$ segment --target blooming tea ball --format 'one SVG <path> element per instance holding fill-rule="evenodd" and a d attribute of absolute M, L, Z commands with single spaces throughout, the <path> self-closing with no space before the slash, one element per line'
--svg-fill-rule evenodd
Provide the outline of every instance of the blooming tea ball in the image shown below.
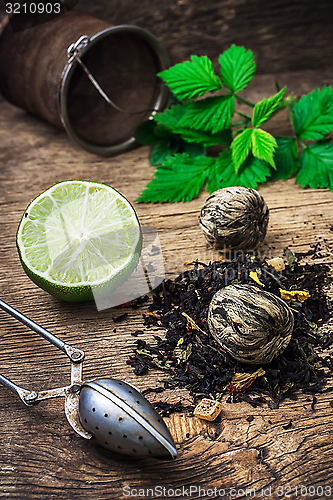
<path fill-rule="evenodd" d="M 214 295 L 210 304 L 208 315 L 208 323 L 210 331 L 218 343 L 235 359 L 244 363 L 257 364 L 268 363 L 276 357 L 287 347 L 292 335 L 294 323 L 293 313 L 289 307 L 283 300 L 271 293 L 259 289 L 252 285 L 228 285 Z"/>
<path fill-rule="evenodd" d="M 230 187 L 215 191 L 206 201 L 201 210 L 200 219 L 200 225 L 204 235 L 209 243 L 213 245 L 215 249 L 239 249 L 248 250 L 256 248 L 264 239 L 266 235 L 269 217 L 269 210 L 263 197 L 254 189 L 242 187 Z"/>

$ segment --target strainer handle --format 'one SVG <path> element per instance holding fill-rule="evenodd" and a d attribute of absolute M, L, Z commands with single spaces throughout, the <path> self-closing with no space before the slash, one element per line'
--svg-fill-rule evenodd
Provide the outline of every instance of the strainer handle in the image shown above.
<path fill-rule="evenodd" d="M 16 310 L 0 299 L 0 308 L 24 324 L 29 328 L 39 334 L 44 338 L 51 343 L 56 347 L 62 351 L 67 354 L 71 361 L 75 363 L 81 363 L 84 358 L 84 352 L 78 349 L 72 347 L 65 343 L 59 339 L 42 327 L 35 323 L 31 320 Z"/>
<path fill-rule="evenodd" d="M 36 400 L 38 395 L 35 391 L 29 391 L 20 387 L 12 382 L 8 379 L 0 374 L 0 383 L 9 389 L 13 392 L 18 395 L 25 405 L 30 406 L 32 406 Z"/>

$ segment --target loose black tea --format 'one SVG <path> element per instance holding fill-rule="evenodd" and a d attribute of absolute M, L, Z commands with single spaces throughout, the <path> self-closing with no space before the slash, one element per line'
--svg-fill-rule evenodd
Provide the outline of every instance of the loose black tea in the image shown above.
<path fill-rule="evenodd" d="M 255 407 L 266 403 L 271 408 L 277 408 L 281 400 L 287 397 L 294 398 L 297 390 L 314 394 L 322 391 L 324 382 L 333 372 L 333 357 L 326 348 L 333 342 L 333 334 L 318 328 L 332 316 L 331 303 L 326 294 L 330 284 L 329 267 L 323 264 L 300 264 L 300 256 L 287 251 L 288 263 L 283 272 L 278 272 L 255 252 L 236 256 L 232 261 L 219 261 L 207 264 L 194 262 L 193 269 L 186 271 L 173 280 L 166 280 L 155 291 L 148 312 L 143 315 L 145 326 L 158 326 L 164 330 L 163 336 L 154 335 L 154 343 L 149 343 L 140 339 L 136 341 L 134 353 L 127 362 L 137 375 L 144 375 L 153 369 L 166 371 L 162 389 L 186 388 L 193 397 L 193 403 L 205 397 L 219 400 L 226 393 L 228 402 L 245 401 Z M 294 326 L 291 340 L 283 352 L 268 364 L 260 365 L 247 364 L 236 360 L 216 342 L 209 330 L 207 319 L 209 307 L 214 294 L 228 285 L 248 284 L 255 289 L 262 289 L 280 298 L 282 293 L 294 316 Z M 171 406 L 163 402 L 163 409 L 167 412 L 173 411 Z"/>
<path fill-rule="evenodd" d="M 282 426 L 283 429 L 286 430 L 290 429 L 292 426 L 292 421 L 291 418 L 287 424 Z"/>
<path fill-rule="evenodd" d="M 114 323 L 119 323 L 123 321 L 127 318 L 128 314 L 129 313 L 124 313 L 120 315 L 119 315 L 114 318 L 113 319 Z"/>

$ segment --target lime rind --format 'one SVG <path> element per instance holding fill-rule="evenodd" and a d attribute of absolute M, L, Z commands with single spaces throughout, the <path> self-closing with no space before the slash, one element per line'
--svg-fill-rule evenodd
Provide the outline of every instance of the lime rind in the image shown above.
<path fill-rule="evenodd" d="M 114 189 L 107 185 L 85 181 L 65 181 L 50 188 L 31 202 L 21 220 L 17 234 L 17 246 L 23 267 L 29 276 L 35 283 L 59 298 L 75 301 L 92 300 L 93 296 L 92 289 L 105 289 L 109 293 L 123 282 L 134 271 L 140 256 L 142 241 L 141 228 L 134 209 L 127 200 Z"/>

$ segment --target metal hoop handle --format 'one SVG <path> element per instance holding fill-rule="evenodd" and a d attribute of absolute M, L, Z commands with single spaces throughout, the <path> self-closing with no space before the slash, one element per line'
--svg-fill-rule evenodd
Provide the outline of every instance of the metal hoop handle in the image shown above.
<path fill-rule="evenodd" d="M 121 108 L 110 99 L 110 98 L 104 91 L 89 70 L 86 65 L 82 62 L 81 57 L 82 50 L 88 46 L 90 39 L 87 35 L 83 35 L 74 43 L 69 46 L 67 50 L 68 64 L 77 61 L 83 69 L 86 74 L 93 85 L 106 102 L 118 111 L 126 114 L 133 115 L 144 113 L 149 111 L 155 113 L 159 110 L 155 108 L 146 108 L 136 111 L 131 111 Z"/>

